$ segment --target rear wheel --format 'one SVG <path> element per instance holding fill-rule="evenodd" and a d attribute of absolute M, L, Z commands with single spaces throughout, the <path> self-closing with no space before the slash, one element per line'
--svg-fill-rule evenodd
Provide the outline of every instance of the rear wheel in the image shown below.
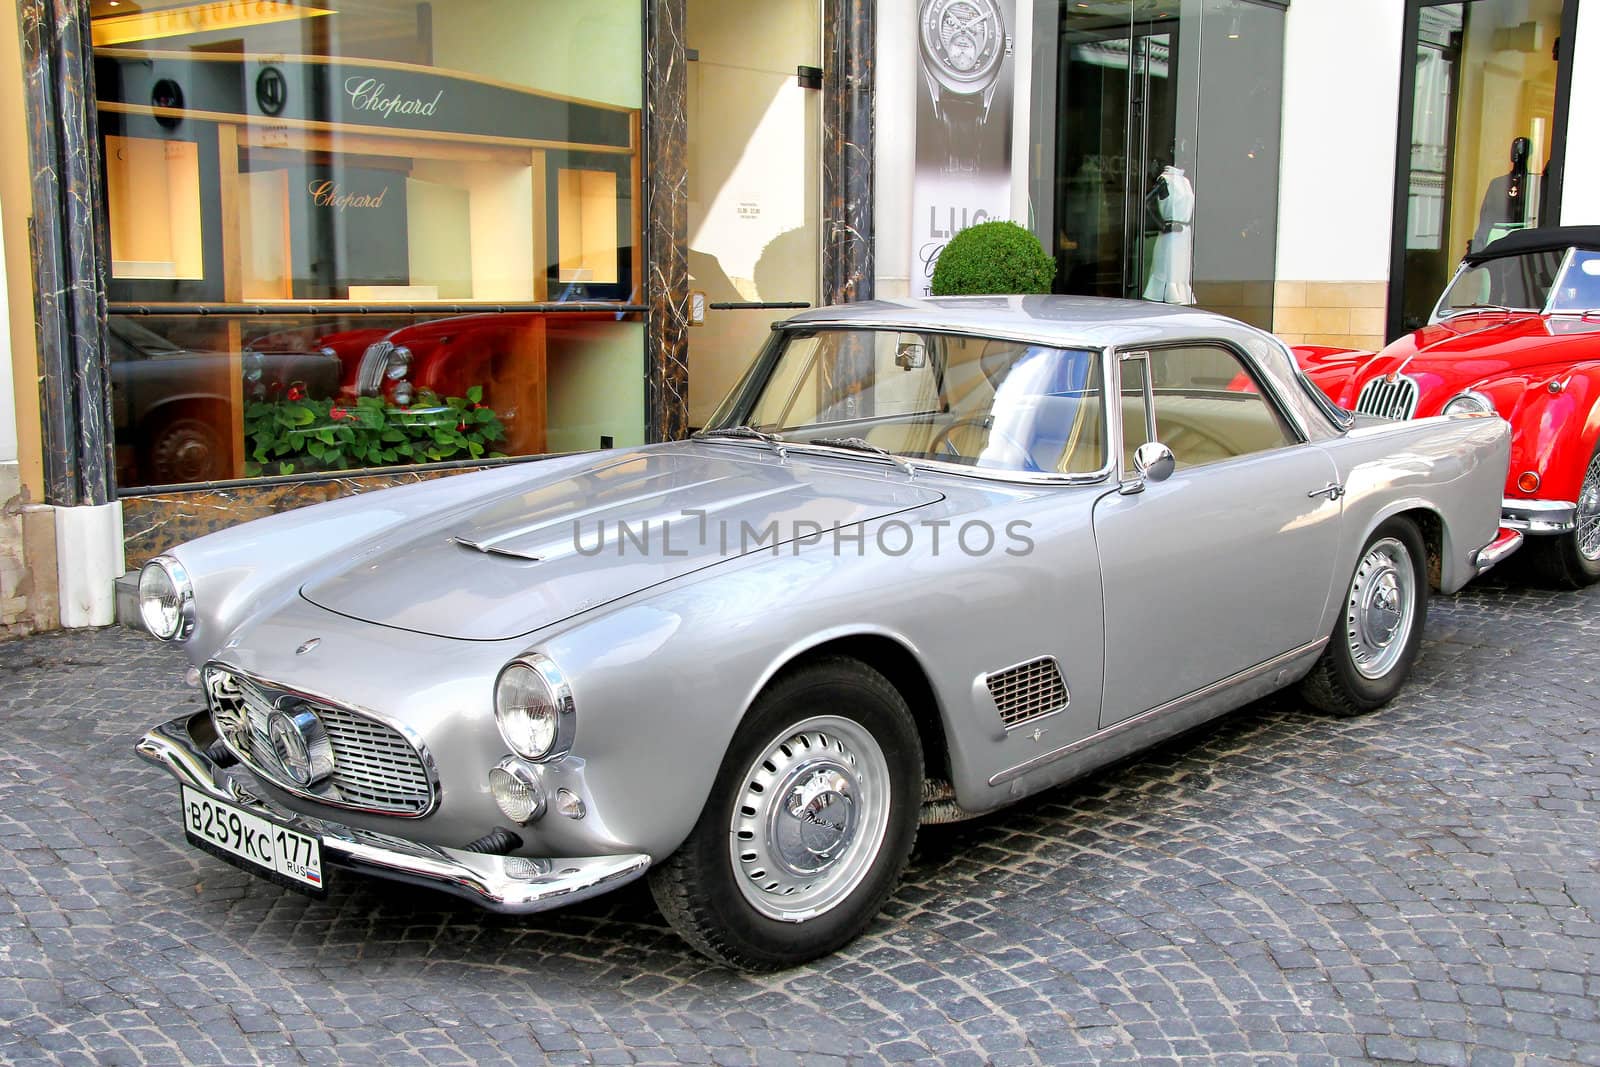
<path fill-rule="evenodd" d="M 1343 609 L 1324 652 L 1302 684 L 1302 696 L 1314 706 L 1334 715 L 1351 716 L 1373 711 L 1391 700 L 1404 684 L 1419 649 L 1427 609 L 1426 547 L 1414 523 L 1397 517 L 1382 524 L 1366 543 L 1346 592 Z"/>
<path fill-rule="evenodd" d="M 1598 445 L 1587 468 L 1577 499 L 1576 528 L 1570 533 L 1554 537 L 1531 539 L 1532 555 L 1540 575 L 1551 583 L 1567 588 L 1582 588 L 1600 581 L 1600 445 Z"/>
<path fill-rule="evenodd" d="M 920 811 L 922 753 L 917 729 L 903 698 L 883 676 L 858 661 L 836 657 L 818 661 L 777 679 L 759 699 L 734 737 L 700 819 L 679 851 L 651 870 L 650 889 L 663 913 L 685 940 L 708 957 L 735 968 L 763 971 L 793 966 L 826 954 L 854 939 L 880 911 L 903 871 L 914 842 Z"/>

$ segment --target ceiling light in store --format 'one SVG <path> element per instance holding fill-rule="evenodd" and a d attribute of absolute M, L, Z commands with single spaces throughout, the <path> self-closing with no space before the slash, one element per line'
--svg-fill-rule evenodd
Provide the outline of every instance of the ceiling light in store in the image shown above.
<path fill-rule="evenodd" d="M 1231 40 L 1238 40 L 1241 36 L 1240 19 L 1236 13 L 1232 19 L 1229 30 L 1226 36 Z"/>
<path fill-rule="evenodd" d="M 92 22 L 92 44 L 99 47 L 217 31 L 236 30 L 253 26 L 319 17 L 336 13 L 332 9 L 313 7 L 281 0 L 256 0 L 245 5 L 232 0 L 213 0 L 208 2 L 163 9 L 96 18 Z M 116 0 L 109 6 L 117 6 Z"/>

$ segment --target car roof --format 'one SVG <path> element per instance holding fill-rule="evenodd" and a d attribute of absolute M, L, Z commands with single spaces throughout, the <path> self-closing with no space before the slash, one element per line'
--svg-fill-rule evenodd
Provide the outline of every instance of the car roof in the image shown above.
<path fill-rule="evenodd" d="M 1465 257 L 1467 263 L 1476 263 L 1528 253 L 1546 251 L 1563 251 L 1574 246 L 1591 250 L 1600 250 L 1600 226 L 1556 226 L 1514 231 Z"/>
<path fill-rule="evenodd" d="M 934 330 L 1023 339 L 1065 348 L 1094 348 L 1175 342 L 1207 337 L 1236 338 L 1242 333 L 1258 333 L 1251 327 L 1221 315 L 1183 306 L 1143 301 L 1060 295 L 1012 295 L 882 299 L 813 309 L 795 316 L 779 326 L 837 325 Z"/>

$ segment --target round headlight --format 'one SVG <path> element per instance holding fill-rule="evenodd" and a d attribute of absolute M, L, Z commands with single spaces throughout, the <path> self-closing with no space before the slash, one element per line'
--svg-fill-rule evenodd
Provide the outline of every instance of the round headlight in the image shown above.
<path fill-rule="evenodd" d="M 1450 399 L 1442 408 L 1442 415 L 1486 415 L 1496 413 L 1492 400 L 1480 392 L 1468 390 Z"/>
<path fill-rule="evenodd" d="M 495 687 L 495 709 L 497 722 L 503 738 L 515 753 L 530 760 L 543 760 L 564 753 L 571 745 L 573 703 L 570 690 L 558 668 L 547 657 L 535 654 L 514 661 L 502 670 Z"/>
<path fill-rule="evenodd" d="M 141 619 L 146 629 L 162 641 L 185 640 L 194 630 L 195 614 L 193 589 L 186 572 L 180 563 L 172 556 L 158 556 L 146 563 L 140 574 L 138 591 Z"/>

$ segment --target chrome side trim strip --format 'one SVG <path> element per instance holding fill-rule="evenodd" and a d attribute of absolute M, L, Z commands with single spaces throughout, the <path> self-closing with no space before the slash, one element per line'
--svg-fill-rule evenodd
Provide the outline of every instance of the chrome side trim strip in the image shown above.
<path fill-rule="evenodd" d="M 457 849 L 406 843 L 401 840 L 278 809 L 256 796 L 210 759 L 193 735 L 189 725 L 196 715 L 187 715 L 158 726 L 136 743 L 136 754 L 199 791 L 321 840 L 325 864 L 363 874 L 439 890 L 471 901 L 491 911 L 515 914 L 538 912 L 592 897 L 641 876 L 651 864 L 650 856 L 640 853 L 583 857 L 524 857 L 477 854 Z"/>
<path fill-rule="evenodd" d="M 991 787 L 1005 784 L 1030 772 L 1079 751 L 1086 749 L 1163 715 L 1177 712 L 1188 706 L 1233 687 L 1253 680 L 1296 659 L 1321 650 L 1330 640 L 1325 636 L 1141 713 L 1130 717 L 1078 740 L 999 772 L 987 781 Z"/>

